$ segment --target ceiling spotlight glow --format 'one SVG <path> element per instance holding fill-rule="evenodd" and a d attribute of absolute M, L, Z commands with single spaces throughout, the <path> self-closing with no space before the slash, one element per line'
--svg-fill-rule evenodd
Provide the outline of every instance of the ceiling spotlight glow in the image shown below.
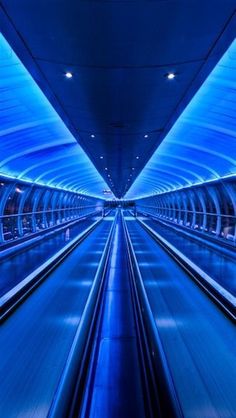
<path fill-rule="evenodd" d="M 139 156 L 136 156 L 136 159 L 139 159 Z"/>
<path fill-rule="evenodd" d="M 103 159 L 105 157 L 101 156 L 100 155 L 100 159 Z"/>
<path fill-rule="evenodd" d="M 171 72 L 172 73 L 169 73 L 165 76 L 170 80 L 174 79 L 176 75 L 175 74 Z"/>
<path fill-rule="evenodd" d="M 146 134 L 145 133 L 144 138 L 148 138 L 148 134 Z"/>
<path fill-rule="evenodd" d="M 70 72 L 66 72 L 65 75 L 65 77 L 69 79 L 73 77 L 73 74 Z"/>
<path fill-rule="evenodd" d="M 95 135 L 93 134 L 90 135 L 91 138 L 95 138 Z"/>

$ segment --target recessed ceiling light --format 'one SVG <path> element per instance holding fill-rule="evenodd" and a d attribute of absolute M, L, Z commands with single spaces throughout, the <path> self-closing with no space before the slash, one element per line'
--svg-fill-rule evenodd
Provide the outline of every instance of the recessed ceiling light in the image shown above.
<path fill-rule="evenodd" d="M 101 156 L 100 155 L 100 159 L 103 159 L 105 157 Z"/>
<path fill-rule="evenodd" d="M 148 138 L 148 134 L 146 134 L 145 133 L 144 138 Z"/>
<path fill-rule="evenodd" d="M 110 174 L 108 174 L 108 177 L 110 177 Z"/>
<path fill-rule="evenodd" d="M 132 166 L 132 170 L 135 170 L 134 166 L 133 168 Z"/>
<path fill-rule="evenodd" d="M 139 159 L 139 156 L 136 156 L 136 159 Z"/>
<path fill-rule="evenodd" d="M 93 134 L 90 135 L 91 138 L 95 138 L 95 135 Z"/>
<path fill-rule="evenodd" d="M 65 77 L 69 79 L 73 77 L 73 74 L 70 72 L 66 72 L 65 75 Z"/>
<path fill-rule="evenodd" d="M 169 80 L 174 79 L 176 75 L 175 74 L 171 72 L 172 73 L 168 73 L 166 76 Z"/>
<path fill-rule="evenodd" d="M 106 172 L 108 169 L 106 166 L 105 168 Z"/>

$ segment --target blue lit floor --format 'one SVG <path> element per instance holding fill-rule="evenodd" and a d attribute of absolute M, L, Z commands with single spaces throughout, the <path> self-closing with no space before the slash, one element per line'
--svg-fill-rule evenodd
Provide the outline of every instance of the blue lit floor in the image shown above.
<path fill-rule="evenodd" d="M 161 339 L 181 406 L 185 417 L 192 418 L 235 417 L 236 405 L 236 327 L 199 288 L 160 246 L 154 241 L 135 219 L 129 218 L 127 223 L 149 301 Z"/>
<path fill-rule="evenodd" d="M 79 222 L 68 228 L 70 229 L 69 241 L 65 231 L 67 230 L 59 231 L 54 233 L 46 234 L 46 236 L 40 237 L 38 241 L 31 246 L 12 255 L 6 259 L 0 260 L 0 275 L 1 279 L 0 284 L 0 297 L 11 289 L 24 279 L 28 275 L 41 265 L 67 244 L 71 240 L 81 233 L 95 221 L 93 217 Z"/>
<path fill-rule="evenodd" d="M 32 294 L 0 327 L 0 348 L 1 368 L 0 391 L 0 418 L 14 418 L 18 417 L 31 418 L 45 418 L 47 415 L 76 331 L 98 266 L 112 222 L 112 218 L 106 218 L 80 246 L 76 249 L 66 259 Z"/>
<path fill-rule="evenodd" d="M 166 227 L 160 223 L 147 218 L 146 219 L 142 217 L 142 220 L 153 229 L 174 246 L 198 266 L 213 279 L 232 294 L 236 297 L 236 258 L 232 258 L 224 254 L 209 248 L 204 242 L 194 241 L 194 237 L 191 239 L 176 232 L 176 230 Z"/>

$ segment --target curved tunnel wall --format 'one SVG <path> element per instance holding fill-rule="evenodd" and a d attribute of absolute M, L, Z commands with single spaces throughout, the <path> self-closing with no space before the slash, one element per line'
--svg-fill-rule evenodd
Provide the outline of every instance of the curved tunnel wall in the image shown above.
<path fill-rule="evenodd" d="M 133 184 L 125 197 L 131 199 L 169 192 L 215 180 L 236 176 L 236 100 L 235 96 L 236 74 L 236 39 L 234 41 L 186 108 L 145 167 Z M 177 74 L 171 82 L 177 83 L 182 74 Z"/>
<path fill-rule="evenodd" d="M 208 183 L 194 187 L 186 188 L 181 190 L 148 197 L 136 201 L 136 211 L 156 217 L 161 220 L 170 222 L 176 224 L 221 238 L 226 239 L 235 243 L 236 239 L 236 181 L 229 180 L 219 181 Z"/>
<path fill-rule="evenodd" d="M 92 215 L 103 215 L 103 200 L 89 196 L 71 192 L 67 192 L 59 189 L 40 186 L 16 180 L 9 180 L 0 177 L 0 243 L 17 239 L 24 236 L 45 230 L 49 228 L 75 220 L 81 217 Z"/>
<path fill-rule="evenodd" d="M 93 165 L 85 153 L 60 118 L 5 39 L 0 32 L 0 91 L 1 95 L 0 108 L 0 174 L 9 177 L 51 187 L 56 187 L 68 191 L 76 192 L 102 198 L 108 186 Z M 64 74 L 59 74 L 63 82 L 67 82 Z"/>

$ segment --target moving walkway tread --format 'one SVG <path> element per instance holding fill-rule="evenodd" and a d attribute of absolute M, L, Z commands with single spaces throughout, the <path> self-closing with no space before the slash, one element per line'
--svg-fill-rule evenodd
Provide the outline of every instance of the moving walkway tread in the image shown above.
<path fill-rule="evenodd" d="M 25 418 L 45 418 L 48 414 L 64 367 L 89 294 L 108 236 L 114 217 L 107 217 L 61 264 L 35 291 L 0 327 L 0 357 L 1 361 L 0 400 L 0 416 L 10 418 L 21 416 Z"/>
<path fill-rule="evenodd" d="M 186 256 L 197 265 L 213 279 L 234 296 L 236 296 L 236 257 L 233 258 L 218 250 L 216 251 L 212 248 L 210 248 L 202 242 L 192 240 L 187 237 L 177 233 L 174 229 L 168 228 L 162 224 L 151 219 L 142 217 L 142 221 L 160 235 L 173 245 Z"/>
<path fill-rule="evenodd" d="M 159 333 L 176 392 L 184 417 L 202 417 L 206 418 L 219 417 L 235 417 L 236 403 L 236 347 L 235 343 L 236 331 L 235 326 L 199 288 L 188 276 L 178 264 L 167 254 L 163 248 L 156 243 L 134 218 L 126 216 L 126 221 L 133 246 L 155 323 Z"/>
<path fill-rule="evenodd" d="M 140 355 L 139 353 L 131 290 L 125 239 L 120 213 L 119 211 L 114 235 L 105 282 L 105 286 L 96 338 L 94 344 L 94 353 L 88 376 L 82 411 L 79 415 L 81 417 L 122 418 L 144 418 L 148 416 L 148 410 L 146 402 L 142 380 L 142 373 L 140 365 Z"/>
<path fill-rule="evenodd" d="M 22 250 L 0 261 L 0 274 L 1 278 L 0 285 L 0 297 L 6 293 L 15 286 L 58 251 L 63 248 L 66 244 L 95 222 L 95 217 L 91 217 L 80 221 L 69 228 L 69 235 L 66 231 L 64 227 L 62 231 L 59 231 L 43 238 L 41 236 L 39 241 L 33 243 L 33 245 Z"/>

